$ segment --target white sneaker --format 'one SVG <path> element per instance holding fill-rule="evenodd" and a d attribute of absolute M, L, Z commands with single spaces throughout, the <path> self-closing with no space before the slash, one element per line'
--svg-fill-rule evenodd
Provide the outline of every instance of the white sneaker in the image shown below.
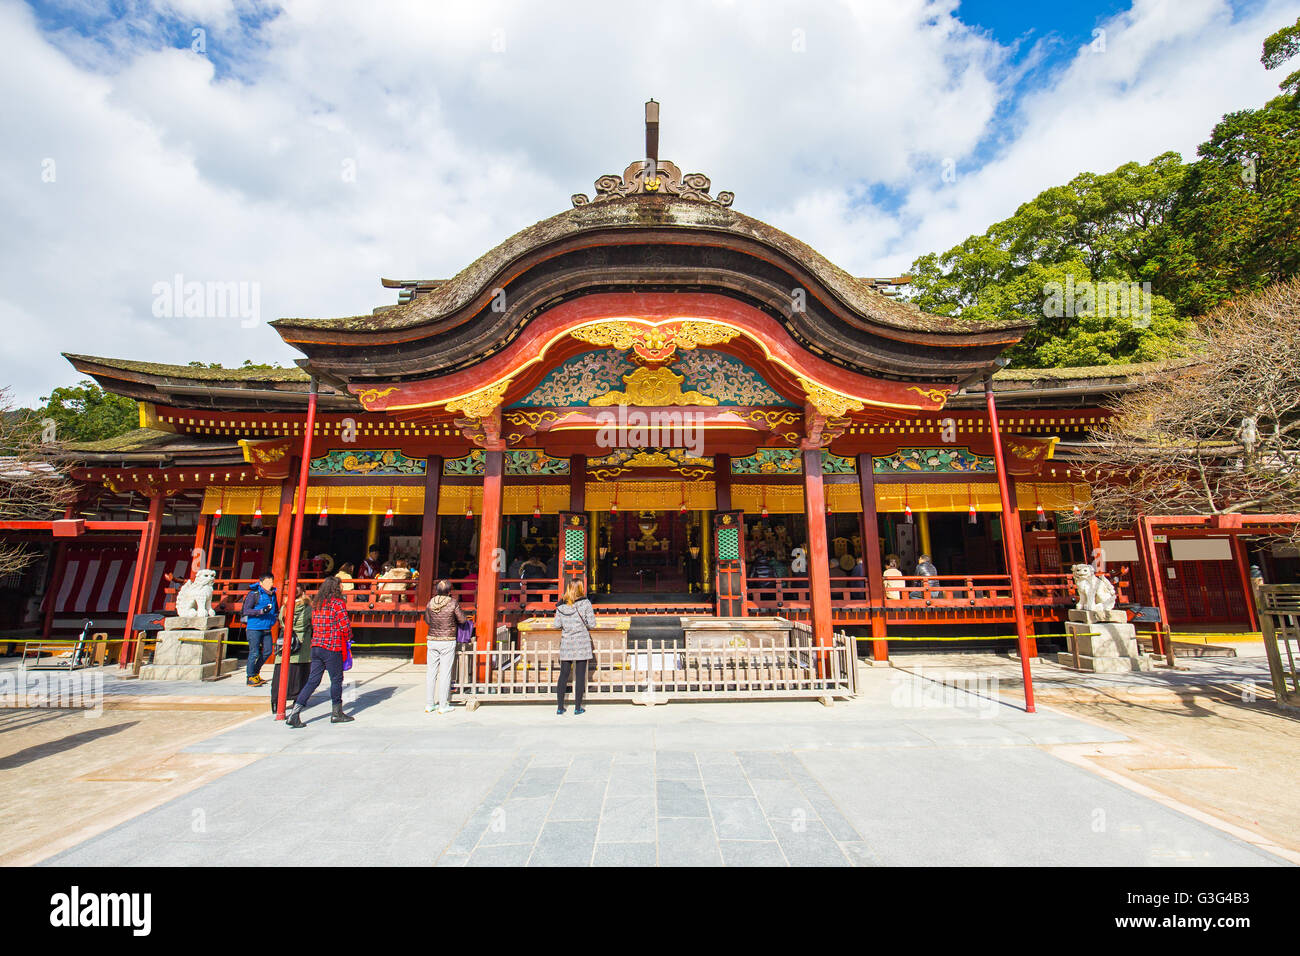
<path fill-rule="evenodd" d="M 454 709 L 449 705 L 442 705 L 437 708 L 437 712 L 440 714 L 444 714 L 451 713 Z"/>
<path fill-rule="evenodd" d="M 437 708 L 430 706 L 426 706 L 424 712 L 427 714 L 434 713 Z"/>

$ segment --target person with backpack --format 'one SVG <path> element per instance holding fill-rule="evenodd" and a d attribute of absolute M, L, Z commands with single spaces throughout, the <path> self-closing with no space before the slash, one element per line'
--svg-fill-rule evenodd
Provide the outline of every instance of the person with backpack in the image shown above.
<path fill-rule="evenodd" d="M 311 625 L 312 603 L 307 594 L 306 584 L 298 583 L 296 590 L 296 599 L 292 617 L 287 696 L 293 698 L 305 682 L 311 658 Z M 271 711 L 277 710 L 281 663 L 276 662 L 271 683 Z M 288 604 L 280 610 L 279 621 L 281 628 L 285 627 L 288 614 Z"/>
<path fill-rule="evenodd" d="M 320 683 L 325 672 L 329 672 L 332 706 L 331 723 L 350 722 L 356 719 L 344 713 L 342 701 L 343 676 L 345 654 L 352 639 L 352 630 L 346 604 L 337 577 L 329 576 L 323 581 L 314 601 L 311 619 L 311 667 L 307 682 L 296 697 L 293 708 L 287 716 L 286 725 L 291 728 L 302 728 L 301 712 Z"/>
<path fill-rule="evenodd" d="M 257 687 L 266 683 L 259 675 L 260 668 L 272 654 L 272 629 L 277 619 L 278 605 L 273 576 L 268 572 L 260 576 L 259 580 L 250 586 L 241 608 L 247 637 L 249 654 L 246 671 L 246 685 Z"/>
<path fill-rule="evenodd" d="M 436 593 L 426 607 L 425 618 L 427 625 L 426 713 L 448 714 L 452 709 L 449 703 L 451 681 L 457 646 L 457 626 L 466 624 L 467 620 L 458 600 L 451 596 L 451 586 L 449 580 L 439 580 L 435 587 Z"/>
<path fill-rule="evenodd" d="M 575 716 L 585 713 L 583 702 L 589 662 L 594 660 L 594 647 L 590 632 L 597 624 L 592 604 L 585 594 L 585 585 L 581 578 L 573 578 L 566 589 L 563 601 L 556 609 L 554 623 L 561 628 L 560 655 L 561 666 L 557 694 L 557 714 L 565 714 L 565 698 L 571 672 L 574 677 Z"/>

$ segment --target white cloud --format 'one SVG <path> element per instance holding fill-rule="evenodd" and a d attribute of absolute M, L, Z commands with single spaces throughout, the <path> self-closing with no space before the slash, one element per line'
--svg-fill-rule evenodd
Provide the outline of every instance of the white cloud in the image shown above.
<path fill-rule="evenodd" d="M 130 19 L 85 38 L 70 29 L 44 34 L 25 5 L 0 0 L 0 115 L 7 147 L 0 155 L 0 327 L 6 335 L 0 375 L 25 402 L 74 377 L 57 352 L 77 351 L 169 361 L 291 360 L 296 354 L 265 327 L 243 330 L 235 320 L 157 319 L 151 313 L 153 284 L 172 279 L 260 282 L 262 317 L 352 315 L 393 300 L 376 279 L 449 276 L 520 227 L 558 211 L 602 173 L 619 171 L 641 153 L 641 101 L 652 95 L 663 104 L 662 155 L 738 194 L 736 208 L 784 228 L 858 274 L 884 274 L 982 229 L 1049 184 L 1175 148 L 1189 153 L 1223 111 L 1261 103 L 1277 83 L 1257 63 L 1261 38 L 1297 15 L 1297 2 L 1274 0 L 1236 23 L 1220 1 L 1144 2 L 1109 23 L 1106 54 L 1078 53 L 1006 119 L 1019 68 L 992 38 L 959 22 L 955 0 L 791 5 L 665 2 L 629 13 L 594 0 L 563 4 L 381 2 L 340 5 L 294 0 L 248 35 L 232 2 L 163 0 L 130 5 Z M 876 183 L 904 197 L 898 215 L 867 200 Z M 1001 152 L 979 169 L 971 157 L 994 134 L 1007 136 Z M 186 46 L 191 23 L 206 29 L 206 56 Z M 939 180 L 945 157 L 956 162 L 957 182 Z M 57 180 L 42 182 L 45 159 L 55 160 Z"/>

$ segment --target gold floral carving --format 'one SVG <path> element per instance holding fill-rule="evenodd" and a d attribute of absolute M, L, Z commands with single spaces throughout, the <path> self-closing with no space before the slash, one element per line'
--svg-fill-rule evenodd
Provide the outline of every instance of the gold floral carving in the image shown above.
<path fill-rule="evenodd" d="M 907 390 L 915 392 L 924 398 L 941 406 L 945 404 L 949 394 L 948 390 L 938 388 L 923 389 L 919 387 L 913 386 Z"/>
<path fill-rule="evenodd" d="M 372 388 L 363 389 L 359 394 L 358 398 L 367 410 L 371 410 L 372 406 L 380 399 L 397 391 L 399 389 L 395 386 L 384 389 Z"/>
<path fill-rule="evenodd" d="M 463 411 L 467 418 L 476 419 L 483 419 L 499 406 L 505 393 L 511 382 L 511 379 L 505 379 L 477 391 L 446 402 L 447 412 Z"/>
<path fill-rule="evenodd" d="M 782 425 L 790 425 L 798 423 L 802 417 L 801 413 L 788 410 L 776 410 L 756 409 L 749 412 L 748 417 L 751 421 L 763 421 L 771 431 Z"/>
<path fill-rule="evenodd" d="M 819 414 L 829 419 L 842 418 L 850 411 L 861 411 L 865 406 L 861 401 L 812 382 L 804 378 L 799 378 L 799 382 L 809 401 Z"/>
<path fill-rule="evenodd" d="M 552 410 L 533 411 L 529 410 L 514 410 L 504 414 L 504 420 L 511 424 L 525 426 L 535 431 L 543 421 L 554 421 L 558 418 L 558 414 Z"/>
<path fill-rule="evenodd" d="M 644 406 L 683 406 L 687 405 L 710 406 L 718 405 L 718 401 L 697 391 L 683 392 L 681 386 L 685 378 L 664 367 L 652 368 L 643 367 L 622 378 L 627 387 L 626 392 L 612 391 L 591 399 L 589 405 L 594 406 L 625 405 Z"/>
<path fill-rule="evenodd" d="M 666 361 L 677 349 L 688 351 L 698 347 L 727 343 L 740 334 L 738 330 L 722 324 L 696 320 L 686 320 L 662 325 L 645 325 L 623 321 L 603 322 L 571 330 L 570 335 L 578 340 L 599 346 L 612 347 L 619 350 L 633 349 L 636 354 L 649 361 L 656 362 Z"/>

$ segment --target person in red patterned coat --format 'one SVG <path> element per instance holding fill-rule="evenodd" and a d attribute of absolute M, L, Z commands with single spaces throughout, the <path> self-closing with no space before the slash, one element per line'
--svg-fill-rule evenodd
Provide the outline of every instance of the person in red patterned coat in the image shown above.
<path fill-rule="evenodd" d="M 350 621 L 338 578 L 332 575 L 324 579 L 312 605 L 311 667 L 308 679 L 301 689 L 287 718 L 286 725 L 291 728 L 300 728 L 304 726 L 300 718 L 301 712 L 320 683 L 325 672 L 330 675 L 332 708 L 331 723 L 350 722 L 356 718 L 343 712 L 342 697 L 344 653 L 352 638 L 352 631 Z"/>

